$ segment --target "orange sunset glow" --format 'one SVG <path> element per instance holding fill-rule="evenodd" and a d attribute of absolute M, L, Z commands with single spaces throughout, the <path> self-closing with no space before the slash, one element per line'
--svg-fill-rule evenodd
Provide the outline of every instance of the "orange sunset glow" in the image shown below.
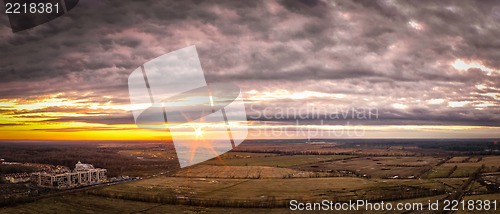
<path fill-rule="evenodd" d="M 246 110 L 248 130 L 248 139 L 279 138 L 496 138 L 500 132 L 500 66 L 498 62 L 498 50 L 490 47 L 498 38 L 498 14 L 485 12 L 481 20 L 462 19 L 461 17 L 475 17 L 477 11 L 462 12 L 451 6 L 444 10 L 458 18 L 451 20 L 441 21 L 398 8 L 398 3 L 386 0 L 381 7 L 394 12 L 376 12 L 374 16 L 364 13 L 371 8 L 363 4 L 317 2 L 318 6 L 297 10 L 294 5 L 271 1 L 263 3 L 255 3 L 253 12 L 248 13 L 238 7 L 215 5 L 195 9 L 190 12 L 204 14 L 203 18 L 165 20 L 158 14 L 178 14 L 179 10 L 157 13 L 152 17 L 134 17 L 141 20 L 131 22 L 124 18 L 109 18 L 112 24 L 100 25 L 102 17 L 74 12 L 76 17 L 87 17 L 89 20 L 78 20 L 78 27 L 62 25 L 48 37 L 44 34 L 65 21 L 69 16 L 47 25 L 41 25 L 26 33 L 11 33 L 8 27 L 0 28 L 1 32 L 10 32 L 2 37 L 0 92 L 0 140 L 168 140 L 172 137 L 167 130 L 148 130 L 137 127 L 132 111 L 145 107 L 140 103 L 130 101 L 128 79 L 134 70 L 141 72 L 141 66 L 165 54 L 188 47 L 196 47 L 202 80 L 208 84 L 230 83 L 240 87 Z M 177 87 L 191 87 L 192 76 L 183 78 L 183 69 L 167 71 Z M 210 130 L 201 133 L 191 131 L 178 133 L 189 138 L 197 137 L 210 138 Z M 366 118 L 360 112 L 371 110 L 374 117 Z M 237 127 L 246 126 L 242 121 L 234 121 L 230 126 Z M 423 14 L 434 13 L 434 7 L 428 7 Z M 274 17 L 267 21 L 261 17 Z"/>

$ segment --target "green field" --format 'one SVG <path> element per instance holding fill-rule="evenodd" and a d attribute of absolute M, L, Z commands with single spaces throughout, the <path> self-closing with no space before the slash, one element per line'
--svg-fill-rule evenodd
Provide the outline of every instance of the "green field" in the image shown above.
<path fill-rule="evenodd" d="M 479 169 L 479 167 L 469 166 L 462 166 L 458 165 L 460 166 L 452 173 L 450 177 L 468 177 L 472 175 L 473 173 Z"/>
<path fill-rule="evenodd" d="M 430 174 L 427 174 L 426 178 L 445 178 L 449 177 L 449 176 L 452 171 L 454 167 L 455 166 L 446 166 L 442 165 L 440 166 L 435 167 L 428 173 Z"/>

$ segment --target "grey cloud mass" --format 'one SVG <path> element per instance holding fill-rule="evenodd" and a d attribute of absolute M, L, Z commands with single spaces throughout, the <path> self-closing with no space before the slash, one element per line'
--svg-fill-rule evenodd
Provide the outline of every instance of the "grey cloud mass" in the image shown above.
<path fill-rule="evenodd" d="M 365 122 L 379 124 L 443 124 L 500 126 L 500 1 L 402 1 L 380 0 L 330 1 L 310 0 L 284 1 L 133 1 L 83 0 L 66 15 L 38 27 L 17 33 L 11 33 L 6 15 L 0 17 L 0 99 L 27 97 L 61 93 L 65 96 L 102 103 L 128 104 L 127 77 L 134 69 L 157 56 L 195 44 L 208 82 L 231 81 L 242 87 L 247 100 L 262 110 L 269 106 L 278 107 L 331 104 L 341 107 L 379 108 L 380 120 Z M 306 91 L 320 93 L 323 97 L 311 97 L 305 101 L 289 97 L 275 97 L 271 100 L 261 99 L 256 95 L 277 91 L 292 94 Z M 104 118 L 64 118 L 57 121 L 84 121 L 93 122 L 108 119 L 115 123 L 130 122 L 121 114 Z M 471 64 L 476 62 L 484 66 L 459 69 L 452 66 L 457 61 Z"/>

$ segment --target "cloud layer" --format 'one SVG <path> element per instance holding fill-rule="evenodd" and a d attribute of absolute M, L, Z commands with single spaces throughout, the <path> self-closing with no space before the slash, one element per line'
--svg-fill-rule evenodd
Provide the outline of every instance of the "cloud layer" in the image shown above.
<path fill-rule="evenodd" d="M 162 54 L 191 45 L 196 45 L 208 82 L 231 81 L 241 86 L 249 104 L 261 112 L 267 108 L 305 107 L 309 105 L 337 108 L 378 108 L 379 119 L 365 123 L 372 125 L 473 125 L 500 126 L 500 12 L 500 3 L 496 1 L 368 1 L 321 1 L 317 0 L 277 1 L 118 1 L 83 0 L 66 15 L 33 29 L 14 34 L 10 31 L 7 17 L 0 17 L 0 99 L 27 102 L 45 97 L 54 97 L 94 104 L 82 105 L 84 117 L 54 117 L 50 121 L 66 122 L 70 121 L 109 124 L 130 123 L 131 116 L 124 108 L 111 110 L 95 106 L 128 105 L 127 79 L 129 74 L 140 65 Z M 65 112 L 62 108 L 50 112 Z"/>

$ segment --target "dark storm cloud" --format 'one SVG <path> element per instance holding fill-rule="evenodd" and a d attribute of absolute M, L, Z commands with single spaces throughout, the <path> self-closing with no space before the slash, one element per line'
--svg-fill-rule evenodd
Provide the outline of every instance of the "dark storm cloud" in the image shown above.
<path fill-rule="evenodd" d="M 0 127 L 6 127 L 19 126 L 23 124 L 11 123 L 0 123 Z"/>
<path fill-rule="evenodd" d="M 325 14 L 329 13 L 328 12 L 327 7 L 328 6 L 326 2 L 318 0 L 304 0 L 290 1 L 282 0 L 278 2 L 285 7 L 288 10 L 292 12 L 301 14 L 307 16 L 309 16 L 321 18 L 325 18 Z"/>
<path fill-rule="evenodd" d="M 0 98 L 26 98 L 32 96 L 61 93 L 74 99 L 86 99 L 90 102 L 122 104 L 128 103 L 127 79 L 132 70 L 155 57 L 189 45 L 196 45 L 208 82 L 231 81 L 240 84 L 249 100 L 264 106 L 300 106 L 312 101 L 318 104 L 335 103 L 341 106 L 375 107 L 380 109 L 382 118 L 372 123 L 429 124 L 486 124 L 498 126 L 500 78 L 499 1 L 333 1 L 306 0 L 292 1 L 110 1 L 84 0 L 66 15 L 36 28 L 15 34 L 11 33 L 5 16 L 0 18 L 0 85 Z M 343 98 L 311 98 L 307 100 L 281 99 L 260 102 L 248 91 L 271 92 L 281 89 L 294 93 L 309 91 L 331 94 L 344 94 Z M 479 69 L 457 70 L 450 65 L 457 59 L 481 63 L 494 72 Z M 107 119 L 121 123 L 129 122 L 121 116 L 117 118 L 61 118 L 66 121 L 88 121 L 108 124 Z M 454 106 L 453 102 L 468 102 L 461 106 Z"/>

